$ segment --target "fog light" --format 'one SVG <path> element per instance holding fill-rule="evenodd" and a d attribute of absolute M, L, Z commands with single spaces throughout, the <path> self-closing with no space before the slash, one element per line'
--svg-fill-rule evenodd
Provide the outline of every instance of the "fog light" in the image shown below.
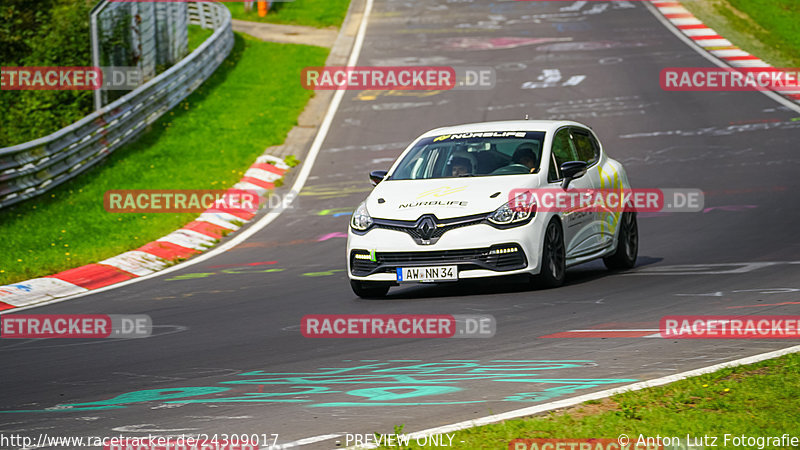
<path fill-rule="evenodd" d="M 502 254 L 513 253 L 518 251 L 518 247 L 513 247 L 509 248 L 505 248 L 497 249 L 490 250 L 489 254 L 491 255 Z"/>

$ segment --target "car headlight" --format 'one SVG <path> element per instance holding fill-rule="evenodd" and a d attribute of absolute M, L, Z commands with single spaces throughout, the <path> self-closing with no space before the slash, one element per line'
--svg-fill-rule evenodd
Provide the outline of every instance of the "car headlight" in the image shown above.
<path fill-rule="evenodd" d="M 491 223 L 502 226 L 512 226 L 521 225 L 527 222 L 531 217 L 535 215 L 536 207 L 535 201 L 526 199 L 521 197 L 506 203 L 489 215 L 487 218 Z"/>
<path fill-rule="evenodd" d="M 351 221 L 351 227 L 355 230 L 360 231 L 364 231 L 368 229 L 373 223 L 373 221 L 367 210 L 366 206 L 366 202 L 362 202 L 356 209 L 352 216 Z"/>

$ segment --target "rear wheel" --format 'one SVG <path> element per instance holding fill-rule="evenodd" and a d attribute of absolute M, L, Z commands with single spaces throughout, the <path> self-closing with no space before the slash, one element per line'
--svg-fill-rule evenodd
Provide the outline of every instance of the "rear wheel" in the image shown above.
<path fill-rule="evenodd" d="M 565 248 L 562 229 L 560 223 L 554 219 L 549 222 L 545 232 L 544 243 L 541 264 L 541 272 L 535 279 L 536 284 L 542 287 L 549 288 L 559 287 L 564 283 L 566 271 L 566 263 Z"/>
<path fill-rule="evenodd" d="M 603 259 L 604 263 L 608 269 L 615 270 L 624 270 L 634 268 L 638 253 L 638 227 L 635 212 L 624 212 L 619 223 L 620 228 L 616 251 L 611 255 Z"/>
<path fill-rule="evenodd" d="M 386 283 L 364 281 L 354 280 L 350 280 L 351 287 L 354 293 L 361 298 L 382 298 L 389 292 L 390 285 Z"/>

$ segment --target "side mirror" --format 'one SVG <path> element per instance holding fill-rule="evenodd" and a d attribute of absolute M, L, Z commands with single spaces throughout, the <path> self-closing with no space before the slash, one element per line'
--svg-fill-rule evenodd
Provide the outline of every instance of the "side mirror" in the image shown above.
<path fill-rule="evenodd" d="M 588 165 L 588 163 L 583 161 L 569 161 L 563 163 L 560 168 L 562 173 L 563 179 L 561 187 L 566 190 L 573 179 L 579 178 L 585 175 Z"/>
<path fill-rule="evenodd" d="M 372 185 L 375 186 L 379 183 L 384 179 L 388 172 L 389 171 L 383 170 L 376 170 L 370 172 L 369 177 Z"/>

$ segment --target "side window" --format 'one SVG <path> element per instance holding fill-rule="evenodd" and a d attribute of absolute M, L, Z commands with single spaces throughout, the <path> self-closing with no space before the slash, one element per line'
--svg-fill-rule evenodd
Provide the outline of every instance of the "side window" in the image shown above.
<path fill-rule="evenodd" d="M 559 166 L 564 162 L 577 160 L 572 147 L 571 143 L 569 130 L 565 128 L 557 132 L 553 139 L 553 153 L 559 165 Z"/>
<path fill-rule="evenodd" d="M 548 175 L 548 179 L 553 182 L 561 177 L 557 168 L 565 162 L 578 160 L 577 159 L 571 142 L 569 130 L 565 128 L 558 131 L 553 137 L 552 150 L 553 158 Z"/>
<path fill-rule="evenodd" d="M 590 132 L 589 137 L 594 146 L 595 154 L 595 159 L 598 160 L 600 159 L 601 148 L 600 144 L 595 136 L 591 133 Z"/>
<path fill-rule="evenodd" d="M 589 133 L 583 130 L 575 129 L 577 130 L 573 130 L 573 140 L 577 154 L 578 160 L 586 162 L 591 165 L 599 158 L 599 149 L 596 145 L 596 143 Z"/>

